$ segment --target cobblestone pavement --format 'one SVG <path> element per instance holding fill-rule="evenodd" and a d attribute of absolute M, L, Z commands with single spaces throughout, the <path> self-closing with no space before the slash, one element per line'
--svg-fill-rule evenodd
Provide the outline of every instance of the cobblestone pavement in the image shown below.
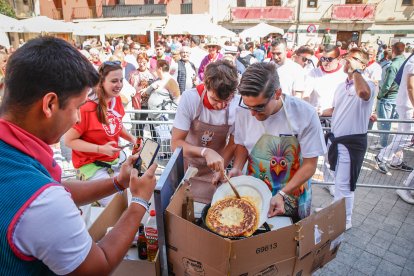
<path fill-rule="evenodd" d="M 390 189 L 366 188 L 358 187 L 356 191 L 354 211 L 352 219 L 353 228 L 345 232 L 344 242 L 341 245 L 336 258 L 313 274 L 314 276 L 331 275 L 384 275 L 388 276 L 393 275 L 414 275 L 414 205 L 407 204 L 398 197 L 394 190 Z M 332 198 L 326 189 L 319 185 L 313 185 L 313 207 L 324 207 L 330 204 Z"/>

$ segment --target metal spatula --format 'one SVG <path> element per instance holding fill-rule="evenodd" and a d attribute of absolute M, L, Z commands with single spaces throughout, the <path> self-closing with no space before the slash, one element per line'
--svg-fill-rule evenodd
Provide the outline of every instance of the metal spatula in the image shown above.
<path fill-rule="evenodd" d="M 240 199 L 241 198 L 237 190 L 233 184 L 231 182 L 229 178 L 226 173 L 224 175 L 226 179 L 228 182 L 228 183 L 232 189 L 236 196 L 236 198 Z"/>

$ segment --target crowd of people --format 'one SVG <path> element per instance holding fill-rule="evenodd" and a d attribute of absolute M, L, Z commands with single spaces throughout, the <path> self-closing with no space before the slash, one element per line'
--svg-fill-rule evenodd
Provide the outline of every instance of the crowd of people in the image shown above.
<path fill-rule="evenodd" d="M 170 150 L 183 147 L 185 167 L 192 166 L 199 168 L 198 175 L 190 180 L 190 189 L 196 201 L 206 203 L 210 202 L 218 183 L 222 182 L 230 163 L 229 177 L 247 174 L 263 180 L 272 193 L 268 216 L 289 215 L 295 222 L 310 215 L 312 194 L 311 179 L 315 173 L 319 157 L 324 158 L 325 180 L 335 182 L 329 189 L 334 201 L 345 198 L 346 212 L 346 229 L 352 228 L 352 214 L 356 184 L 368 145 L 368 130 L 376 119 L 414 118 L 414 56 L 406 56 L 407 45 L 399 41 L 389 47 L 382 43 L 344 46 L 340 41 L 333 45 L 328 31 L 321 45 L 310 44 L 290 48 L 283 37 L 267 37 L 260 42 L 247 40 L 219 42 L 213 38 L 194 36 L 161 37 L 152 49 L 127 38 L 101 44 L 95 38 L 73 45 L 57 38 L 41 37 L 26 42 L 13 54 L 0 53 L 2 96 L 0 126 L 4 133 L 0 139 L 3 199 L 2 210 L 6 210 L 0 227 L 1 239 L 0 270 L 8 274 L 53 272 L 57 274 L 109 274 L 119 263 L 130 245 L 150 200 L 155 184 L 155 164 L 141 178 L 133 167 L 142 144 L 145 124 L 128 124 L 132 120 L 174 120 L 172 130 L 167 128 Z M 132 203 L 111 231 L 98 243 L 93 243 L 88 233 L 90 203 L 98 201 L 105 207 L 117 192 L 121 193 L 128 187 L 132 194 Z M 387 173 L 391 169 L 412 172 L 404 184 L 414 188 L 414 171 L 403 159 L 402 148 L 412 138 L 408 135 L 395 135 L 389 143 L 387 134 L 381 134 L 379 142 L 370 149 L 380 151 L 375 159 L 379 173 Z M 56 163 L 51 146 L 63 140 L 64 144 L 72 150 L 71 161 L 78 173 L 77 180 L 61 181 L 61 168 Z M 165 129 L 149 124 L 152 138 L 162 144 L 165 140 Z M 414 204 L 414 199 L 408 190 L 397 190 L 398 195 L 406 202 Z M 132 118 L 124 110 L 160 110 L 160 114 L 133 113 Z M 133 147 L 133 156 L 127 157 L 122 155 L 124 145 Z M 411 124 L 399 123 L 399 132 L 411 131 Z M 390 123 L 377 123 L 380 130 L 390 130 Z M 176 110 L 174 116 L 161 110 Z M 330 127 L 330 132 L 324 133 L 323 126 Z"/>

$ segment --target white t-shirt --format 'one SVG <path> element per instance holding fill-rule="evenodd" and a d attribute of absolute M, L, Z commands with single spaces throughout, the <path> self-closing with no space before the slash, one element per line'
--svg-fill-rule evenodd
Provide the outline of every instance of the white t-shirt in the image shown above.
<path fill-rule="evenodd" d="M 193 86 L 193 79 L 197 74 L 194 70 L 192 66 L 191 67 L 191 63 L 187 62 L 185 64 L 186 75 L 186 79 L 185 90 L 191 89 Z"/>
<path fill-rule="evenodd" d="M 355 87 L 353 84 L 348 87 L 345 81 L 340 85 L 338 87 L 335 93 L 333 104 L 334 109 L 332 117 L 331 129 L 336 138 L 344 135 L 361 134 L 366 133 L 368 129 L 369 120 L 376 95 L 375 90 L 375 84 L 366 78 L 366 80 L 371 90 L 371 97 L 367 102 L 356 95 Z"/>
<path fill-rule="evenodd" d="M 364 72 L 364 76 L 365 76 L 370 80 L 379 82 L 382 78 L 382 69 L 380 65 L 376 62 L 372 63 L 372 64 L 365 68 Z"/>
<path fill-rule="evenodd" d="M 192 122 L 196 116 L 197 109 L 201 99 L 201 98 L 195 88 L 183 92 L 177 110 L 173 126 L 178 129 L 185 131 L 189 131 Z M 214 125 L 221 125 L 226 124 L 226 109 L 220 110 L 211 110 L 203 106 L 199 119 L 203 122 L 208 123 Z M 240 97 L 239 95 L 235 95 L 228 107 L 229 108 L 229 115 L 230 133 L 233 134 L 234 132 L 235 110 L 238 105 Z"/>
<path fill-rule="evenodd" d="M 310 99 L 310 104 L 318 110 L 322 111 L 328 108 L 331 108 L 335 92 L 338 86 L 346 80 L 347 74 L 343 70 L 342 66 L 338 71 L 330 73 L 323 72 L 320 67 L 312 70 L 308 75 L 306 79 L 306 83 L 304 96 L 308 96 Z"/>
<path fill-rule="evenodd" d="M 61 275 L 67 274 L 75 270 L 86 258 L 92 246 L 92 239 L 87 230 L 84 222 L 80 215 L 80 211 L 75 205 L 69 192 L 65 190 L 63 186 L 53 186 L 46 189 L 34 200 L 23 214 L 16 225 L 13 240 L 18 249 L 25 255 L 32 256 L 40 260 L 46 265 L 55 273 Z"/>
<path fill-rule="evenodd" d="M 305 86 L 304 81 L 305 83 L 305 71 L 300 65 L 289 59 L 286 59 L 284 64 L 277 68 L 278 75 L 282 90 L 282 93 L 289 95 L 292 95 L 293 91 L 304 91 Z"/>
<path fill-rule="evenodd" d="M 325 154 L 326 150 L 326 146 L 324 140 L 323 133 L 319 118 L 314 108 L 306 102 L 291 96 L 286 95 L 284 105 L 292 125 L 293 133 L 287 121 L 286 114 L 282 107 L 277 113 L 271 115 L 264 121 L 259 121 L 252 115 L 250 111 L 240 107 L 236 110 L 235 133 L 235 143 L 245 146 L 250 154 L 254 146 L 264 133 L 276 136 L 285 135 L 297 135 L 298 140 L 301 147 L 302 156 L 305 158 L 310 158 L 319 156 Z"/>
<path fill-rule="evenodd" d="M 403 69 L 403 71 L 401 81 L 397 95 L 396 101 L 396 105 L 402 107 L 406 109 L 413 109 L 413 106 L 408 96 L 407 88 L 407 84 L 408 76 L 414 74 L 414 56 L 412 56 L 406 63 Z"/>

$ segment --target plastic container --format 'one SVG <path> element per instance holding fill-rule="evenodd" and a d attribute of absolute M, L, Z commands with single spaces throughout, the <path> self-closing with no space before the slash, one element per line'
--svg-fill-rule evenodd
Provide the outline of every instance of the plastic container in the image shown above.
<path fill-rule="evenodd" d="M 149 261 L 154 261 L 158 250 L 158 232 L 156 222 L 156 214 L 155 210 L 151 210 L 147 222 L 145 226 L 145 236 L 147 240 L 147 256 Z"/>

